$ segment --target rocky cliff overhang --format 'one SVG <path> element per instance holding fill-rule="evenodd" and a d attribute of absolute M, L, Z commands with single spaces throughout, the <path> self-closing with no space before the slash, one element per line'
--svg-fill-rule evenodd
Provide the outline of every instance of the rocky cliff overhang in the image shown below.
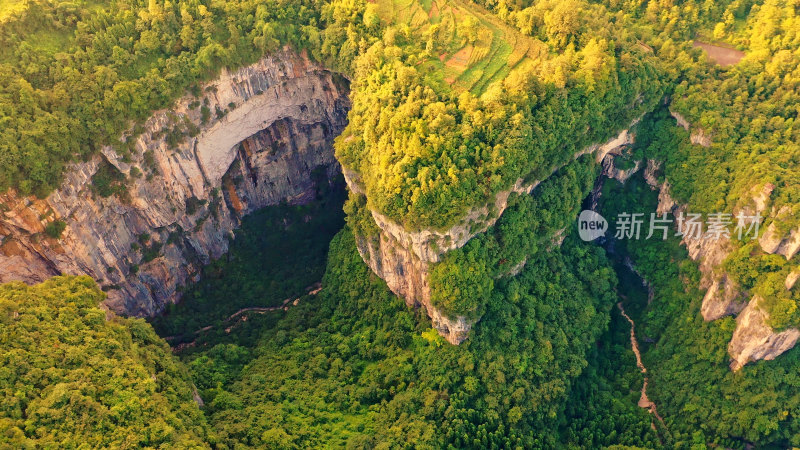
<path fill-rule="evenodd" d="M 98 281 L 109 294 L 105 304 L 116 312 L 129 315 L 153 315 L 179 299 L 181 286 L 197 277 L 202 266 L 225 253 L 233 230 L 238 227 L 242 216 L 264 206 L 281 202 L 302 203 L 314 198 L 316 184 L 311 175 L 315 169 L 325 172 L 330 180 L 340 170 L 332 149 L 332 140 L 344 128 L 349 105 L 347 80 L 310 61 L 305 55 L 285 49 L 237 71 L 223 71 L 218 79 L 203 86 L 200 96 L 188 95 L 178 100 L 171 109 L 155 112 L 133 139 L 133 151 L 125 156 L 108 147 L 90 160 L 68 168 L 61 187 L 45 199 L 22 197 L 12 191 L 0 196 L 4 211 L 0 220 L 0 281 L 21 280 L 32 284 L 58 274 L 86 274 Z M 124 193 L 103 198 L 93 188 L 93 180 L 100 169 L 124 178 Z M 58 240 L 44 233 L 47 224 L 57 220 L 67 225 Z"/>
<path fill-rule="evenodd" d="M 420 306 L 424 308 L 434 327 L 448 342 L 458 345 L 465 340 L 476 321 L 460 316 L 448 317 L 431 304 L 431 288 L 428 281 L 431 265 L 440 261 L 443 255 L 464 245 L 477 235 L 486 231 L 496 223 L 507 207 L 509 196 L 513 193 L 525 195 L 535 195 L 535 189 L 543 179 L 528 183 L 519 180 L 510 188 L 499 192 L 485 204 L 474 207 L 456 224 L 444 231 L 429 229 L 410 231 L 377 211 L 369 211 L 379 230 L 378 236 L 357 236 L 358 249 L 362 257 L 376 275 L 385 280 L 389 288 L 397 295 L 404 298 L 409 306 Z M 633 142 L 633 137 L 626 128 L 606 142 L 590 145 L 574 154 L 572 160 L 593 153 L 598 163 L 608 156 Z M 364 190 L 357 173 L 343 168 L 344 175 L 351 192 L 364 195 Z M 551 175 L 563 166 L 552 167 Z M 511 273 L 522 270 L 522 264 Z M 637 124 L 638 118 L 630 126 Z M 558 243 L 558 236 L 553 237 Z"/>

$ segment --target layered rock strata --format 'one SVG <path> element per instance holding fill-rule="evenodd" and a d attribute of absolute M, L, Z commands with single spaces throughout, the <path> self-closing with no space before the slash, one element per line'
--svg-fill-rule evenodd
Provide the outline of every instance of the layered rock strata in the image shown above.
<path fill-rule="evenodd" d="M 19 280 L 35 283 L 56 274 L 86 274 L 97 280 L 109 294 L 105 304 L 115 312 L 130 315 L 153 315 L 180 298 L 180 286 L 197 277 L 201 266 L 225 253 L 233 230 L 237 228 L 242 216 L 264 206 L 284 202 L 300 204 L 314 198 L 317 183 L 330 181 L 340 169 L 333 155 L 332 140 L 344 127 L 349 106 L 347 81 L 296 53 L 286 49 L 232 73 L 224 70 L 218 79 L 203 86 L 200 95 L 180 98 L 171 109 L 156 112 L 131 139 L 129 155 L 106 146 L 99 155 L 68 168 L 61 187 L 44 199 L 26 198 L 12 191 L 0 196 L 3 211 L 0 220 L 0 282 Z M 97 186 L 110 180 L 117 193 L 104 197 Z M 65 227 L 58 237 L 58 226 Z"/>

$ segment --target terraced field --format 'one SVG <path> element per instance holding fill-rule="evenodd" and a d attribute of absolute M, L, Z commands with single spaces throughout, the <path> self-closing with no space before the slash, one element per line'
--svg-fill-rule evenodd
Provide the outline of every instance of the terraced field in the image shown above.
<path fill-rule="evenodd" d="M 437 56 L 426 63 L 443 74 L 443 81 L 455 89 L 471 91 L 474 95 L 481 95 L 492 83 L 502 80 L 514 70 L 528 70 L 536 63 L 547 58 L 548 53 L 546 45 L 539 41 L 521 34 L 476 5 L 458 0 L 377 0 L 378 12 L 384 22 L 399 25 L 407 25 L 421 42 L 428 42 L 428 46 Z"/>

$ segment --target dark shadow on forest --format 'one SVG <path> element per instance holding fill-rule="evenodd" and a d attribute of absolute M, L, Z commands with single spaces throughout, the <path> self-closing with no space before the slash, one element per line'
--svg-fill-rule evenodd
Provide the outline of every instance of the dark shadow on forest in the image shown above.
<path fill-rule="evenodd" d="M 332 183 L 319 182 L 315 201 L 306 205 L 294 206 L 283 204 L 263 208 L 243 218 L 227 253 L 203 268 L 199 282 L 184 285 L 182 301 L 169 306 L 162 315 L 152 318 L 150 323 L 161 337 L 168 337 L 172 346 L 196 340 L 199 330 L 207 329 L 208 339 L 214 342 L 214 336 L 225 332 L 224 321 L 240 309 L 257 307 L 264 308 L 280 306 L 288 299 L 298 298 L 308 293 L 309 288 L 321 280 L 325 270 L 328 247 L 332 238 L 344 225 L 344 213 L 342 208 L 347 192 L 340 174 Z M 276 316 L 283 313 L 279 310 L 257 320 L 265 324 L 276 321 Z"/>

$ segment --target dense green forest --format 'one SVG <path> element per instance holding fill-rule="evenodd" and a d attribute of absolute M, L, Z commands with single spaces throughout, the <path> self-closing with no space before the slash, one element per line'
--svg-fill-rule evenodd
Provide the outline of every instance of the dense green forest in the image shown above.
<path fill-rule="evenodd" d="M 204 268 L 201 281 L 183 287 L 183 301 L 150 321 L 117 317 L 99 306 L 105 295 L 88 277 L 57 277 L 34 287 L 15 282 L 0 287 L 0 448 L 155 447 L 169 448 L 593 448 L 623 446 L 643 448 L 800 447 L 800 349 L 730 372 L 726 348 L 737 322 L 732 316 L 706 323 L 700 314 L 699 270 L 677 239 L 606 242 L 605 247 L 577 240 L 574 220 L 599 173 L 593 156 L 573 157 L 585 146 L 607 140 L 639 118 L 628 160 L 656 159 L 676 201 L 699 213 L 734 212 L 753 205 L 753 195 L 772 184 L 766 223 L 785 233 L 800 223 L 800 0 L 441 0 L 113 1 L 0 0 L 0 189 L 44 197 L 59 186 L 65 167 L 110 146 L 126 158 L 141 121 L 183 95 L 194 95 L 223 68 L 239 68 L 288 45 L 348 77 L 352 83 L 350 123 L 334 145 L 338 161 L 355 172 L 363 193 L 322 190 L 312 205 L 270 207 L 245 218 L 226 255 Z M 517 182 L 542 181 L 530 195 L 513 195 L 496 224 L 430 266 L 431 301 L 444 315 L 477 321 L 464 344 L 451 346 L 435 331 L 423 310 L 409 308 L 362 262 L 355 239 L 377 237 L 371 209 L 410 229 L 445 229 Z M 734 251 L 721 266 L 741 288 L 760 295 L 775 330 L 800 325 L 800 291 L 780 289 L 786 275 L 800 260 L 765 254 L 753 240 L 733 240 Z M 655 212 L 658 195 L 638 175 L 623 185 L 609 179 L 602 188 L 601 213 L 610 220 L 622 212 Z M 630 325 L 615 305 L 620 301 L 634 322 L 649 382 L 648 393 L 664 420 L 663 425 L 637 403 L 644 378 L 631 351 Z M 721 67 L 692 44 L 697 40 L 744 51 L 741 62 Z M 124 189 L 125 178 L 107 179 L 101 171 L 95 190 Z M 242 308 L 263 308 L 255 313 L 229 318 Z M 65 224 L 58 221 L 47 233 L 59 237 Z M 687 131 L 677 124 L 674 114 L 689 122 Z"/>
<path fill-rule="evenodd" d="M 213 435 L 203 413 L 192 397 L 194 388 L 188 369 L 173 356 L 169 347 L 143 319 L 122 319 L 100 308 L 98 303 L 106 297 L 92 279 L 85 277 L 57 277 L 35 286 L 13 283 L 0 285 L 0 394 L 0 448 L 108 448 L 159 447 L 204 448 L 213 442 Z"/>
<path fill-rule="evenodd" d="M 599 249 L 567 242 L 562 253 L 539 252 L 519 277 L 499 283 L 493 294 L 492 311 L 479 323 L 471 340 L 458 347 L 447 344 L 422 318 L 416 317 L 370 272 L 357 253 L 351 232 L 344 230 L 332 242 L 323 290 L 315 300 L 291 309 L 276 326 L 265 331 L 254 350 L 228 342 L 189 357 L 189 365 L 203 397 L 207 400 L 209 417 L 222 442 L 232 447 L 238 444 L 257 447 L 314 447 L 323 445 L 363 447 L 412 445 L 424 447 L 553 446 L 559 441 L 556 424 L 572 379 L 586 366 L 584 353 L 604 328 L 615 295 L 612 290 L 614 277 Z M 589 276 L 595 276 L 592 285 L 585 283 Z"/>
<path fill-rule="evenodd" d="M 422 11 L 431 17 L 430 23 L 417 24 L 409 14 L 387 14 L 388 27 L 382 39 L 355 60 L 351 97 L 353 104 L 347 129 L 336 140 L 337 157 L 343 165 L 361 174 L 369 208 L 380 212 L 411 229 L 428 228 L 444 229 L 456 223 L 470 207 L 486 203 L 492 195 L 520 180 L 542 180 L 588 144 L 604 141 L 652 108 L 664 93 L 653 56 L 613 26 L 612 18 L 599 8 L 575 1 L 576 8 L 584 7 L 594 20 L 565 30 L 555 29 L 532 39 L 524 60 L 495 49 L 497 34 L 488 36 L 488 51 L 498 53 L 492 67 L 482 67 L 477 55 L 482 38 L 470 36 L 474 30 L 447 21 L 446 2 L 439 2 L 439 16 L 432 5 L 423 5 Z M 456 49 L 471 51 L 468 63 L 462 67 L 446 56 Z M 530 38 L 511 28 L 501 35 L 506 42 L 524 41 Z M 486 11 L 470 9 L 457 14 L 483 21 Z M 489 86 L 477 75 L 471 75 L 475 70 L 483 74 L 494 69 Z M 438 38 L 423 45 L 425 35 L 437 33 Z M 378 4 L 389 3 L 398 10 L 402 2 L 383 0 Z"/>

